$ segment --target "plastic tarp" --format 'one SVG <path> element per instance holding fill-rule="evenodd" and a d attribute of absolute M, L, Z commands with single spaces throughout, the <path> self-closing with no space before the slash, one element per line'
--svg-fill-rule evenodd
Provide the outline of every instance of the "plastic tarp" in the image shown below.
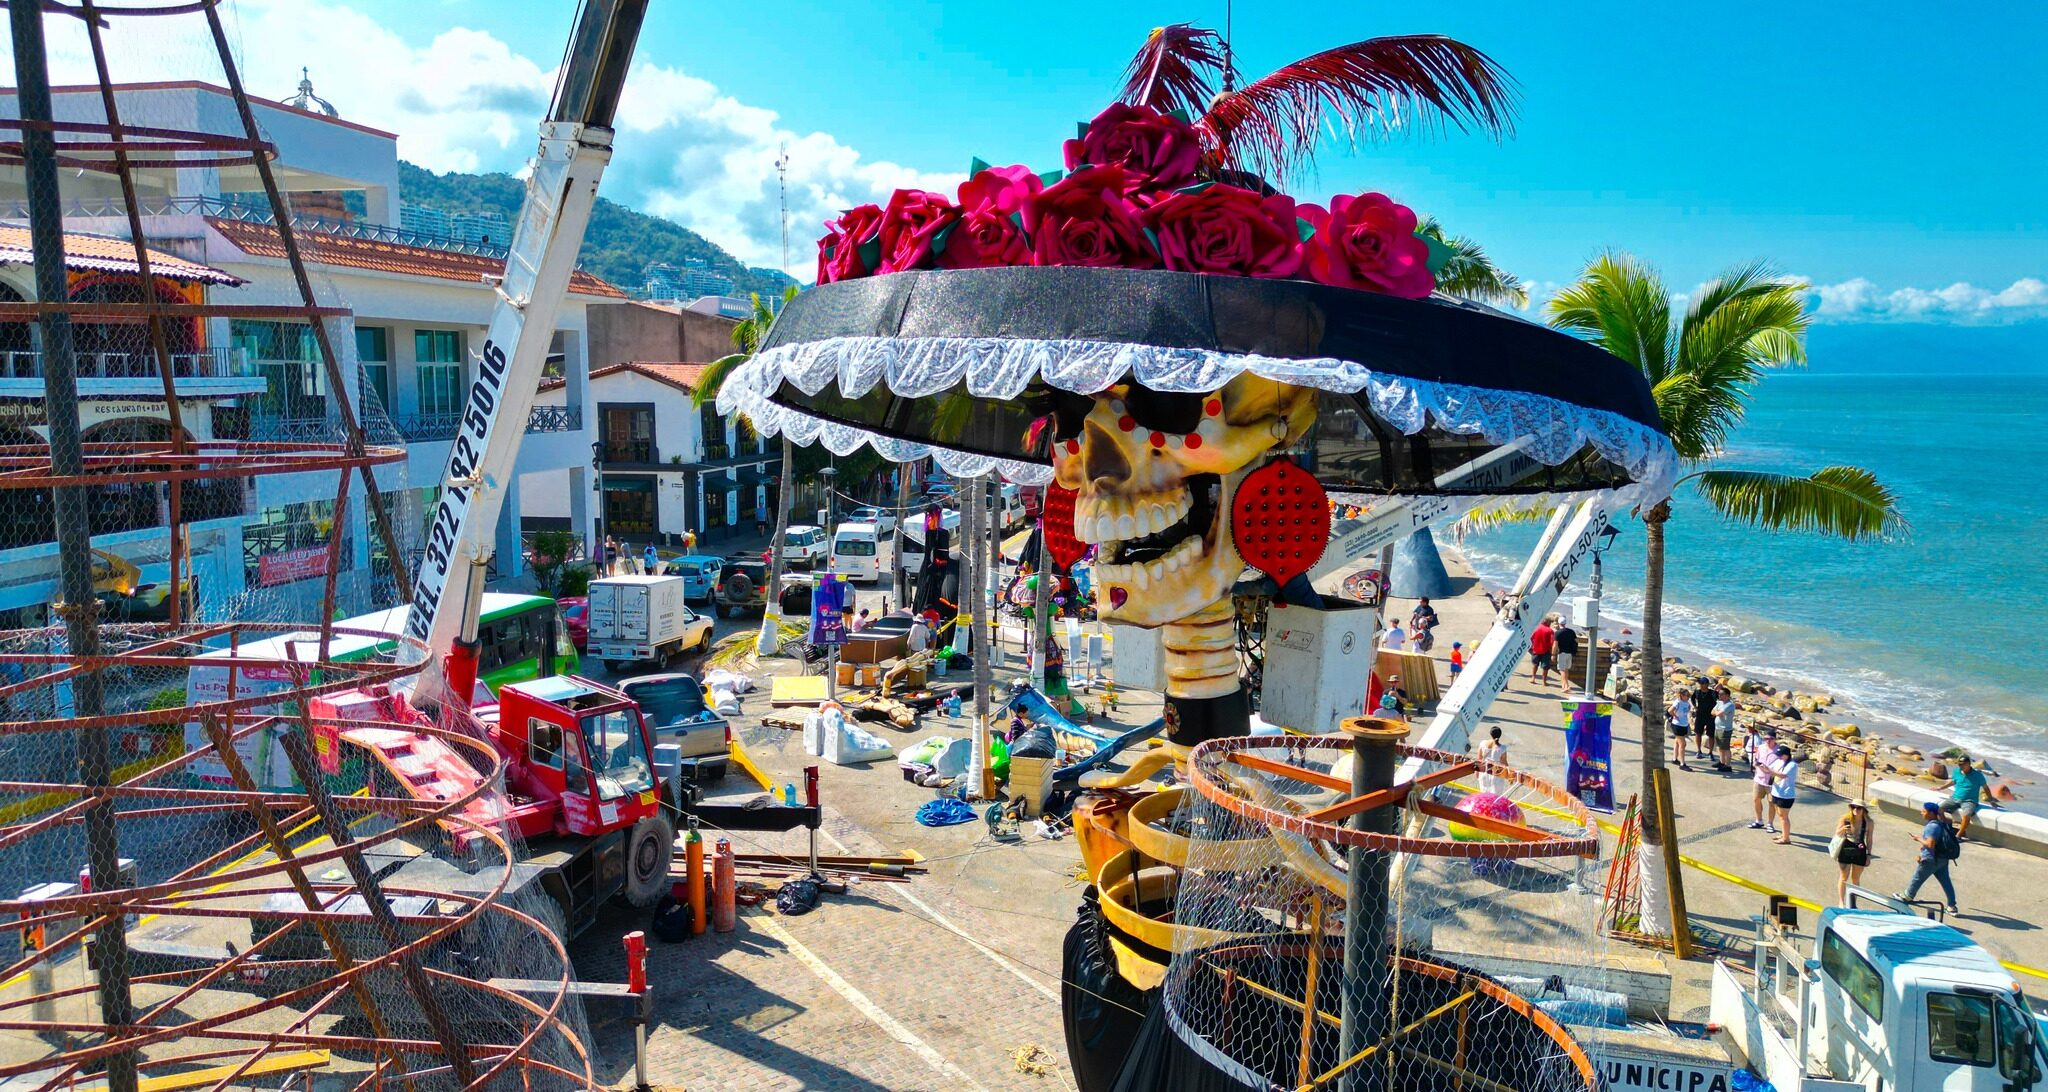
<path fill-rule="evenodd" d="M 824 705 L 806 717 L 804 735 L 806 753 L 820 757 L 836 765 L 856 765 L 894 757 L 896 751 L 888 741 L 867 731 L 848 719 L 837 705 Z"/>

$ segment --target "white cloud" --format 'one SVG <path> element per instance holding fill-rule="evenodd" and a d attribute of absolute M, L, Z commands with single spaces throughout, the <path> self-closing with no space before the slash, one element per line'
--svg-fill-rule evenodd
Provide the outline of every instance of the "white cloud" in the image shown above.
<path fill-rule="evenodd" d="M 684 70 L 642 60 L 631 73 L 620 111 L 616 155 L 602 189 L 606 197 L 688 226 L 752 265 L 782 264 L 775 160 L 782 145 L 788 145 L 791 273 L 809 280 L 822 222 L 855 203 L 883 201 L 899 185 L 950 189 L 960 178 L 869 158 L 825 132 L 796 132 L 773 110 L 741 102 Z M 292 93 L 306 64 L 320 96 L 332 101 L 343 118 L 398 133 L 400 156 L 436 171 L 518 171 L 526 161 L 552 89 L 555 64 L 523 56 L 486 31 L 456 28 L 425 41 L 411 41 L 350 6 L 328 0 L 240 0 L 230 22 L 246 87 L 255 95 L 280 99 Z M 109 32 L 110 66 L 119 82 L 191 78 L 222 82 L 203 20 L 189 17 L 125 22 L 144 31 Z M 83 34 L 72 20 L 48 20 L 53 81 L 91 82 L 93 69 Z M 11 69 L 11 52 L 0 42 L 0 55 Z"/>
<path fill-rule="evenodd" d="M 1868 279 L 1860 277 L 1836 284 L 1814 286 L 1818 302 L 1815 315 L 1821 320 L 1841 322 L 1874 321 L 2005 323 L 2048 317 L 2048 283 L 2038 278 L 2021 278 L 1999 291 L 1961 282 L 1938 288 L 1905 287 L 1886 290 Z"/>

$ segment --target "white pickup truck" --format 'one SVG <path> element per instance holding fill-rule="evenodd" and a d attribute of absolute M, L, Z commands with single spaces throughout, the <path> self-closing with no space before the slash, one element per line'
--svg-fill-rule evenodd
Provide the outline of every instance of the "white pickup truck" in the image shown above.
<path fill-rule="evenodd" d="M 710 650 L 714 622 L 710 617 L 697 615 L 686 605 L 686 578 L 677 575 L 604 577 L 590 582 L 588 593 L 589 620 L 586 649 L 615 673 L 627 664 L 652 663 L 661 664 L 680 654 Z"/>
<path fill-rule="evenodd" d="M 1701 1066 L 1698 1052 L 1665 1066 L 1635 1050 L 1627 1062 L 1606 1065 L 1609 1089 L 1733 1089 L 1738 1067 L 1766 1078 L 1777 1092 L 2019 1092 L 2042 1087 L 2048 1068 L 2042 1022 L 2033 1014 L 2013 975 L 1964 933 L 1941 922 L 1887 909 L 1833 909 L 1821 913 L 1809 956 L 1770 936 L 1758 941 L 1760 973 L 1750 982 L 1718 960 L 1712 974 L 1711 1021 L 1730 1060 L 1726 1068 Z"/>

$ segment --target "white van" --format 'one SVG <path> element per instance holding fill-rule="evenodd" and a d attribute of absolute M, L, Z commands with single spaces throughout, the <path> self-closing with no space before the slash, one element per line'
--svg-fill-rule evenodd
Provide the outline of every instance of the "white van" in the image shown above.
<path fill-rule="evenodd" d="M 879 531 L 875 523 L 843 523 L 835 529 L 832 544 L 830 565 L 841 577 L 850 581 L 878 582 L 881 574 L 879 554 Z"/>

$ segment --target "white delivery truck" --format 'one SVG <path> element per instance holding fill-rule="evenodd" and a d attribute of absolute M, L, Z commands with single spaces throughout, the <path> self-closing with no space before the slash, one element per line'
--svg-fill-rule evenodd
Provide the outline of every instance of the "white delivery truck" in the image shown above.
<path fill-rule="evenodd" d="M 686 603 L 686 579 L 677 575 L 648 576 L 637 575 L 601 578 L 590 583 L 588 591 L 589 620 L 586 649 L 615 673 L 627 664 L 651 663 L 661 664 L 678 655 L 709 650 L 714 622 L 708 616 L 697 616 Z"/>
<path fill-rule="evenodd" d="M 1729 1060 L 1723 1067 L 1703 1066 L 1697 1054 L 1663 1064 L 1654 1048 L 1607 1060 L 1605 1076 L 1615 1092 L 1675 1088 L 1724 1089 L 1734 1087 L 1734 1070 L 1743 1067 L 1767 1079 L 1777 1092 L 2021 1092 L 2042 1087 L 2048 1068 L 2041 1025 L 2011 972 L 1962 932 L 1941 922 L 1887 909 L 1828 909 L 1821 913 L 1809 952 L 1794 948 L 1768 924 L 1757 943 L 1760 974 L 1748 981 L 1718 960 L 1713 971 L 1710 1018 Z M 1891 901 L 1856 890 L 1857 900 L 1892 907 Z"/>
<path fill-rule="evenodd" d="M 880 535 L 877 526 L 871 523 L 844 523 L 835 528 L 831 548 L 830 568 L 848 581 L 874 582 L 879 580 L 881 573 L 879 550 Z"/>
<path fill-rule="evenodd" d="M 925 518 L 923 514 L 914 514 L 902 523 L 896 546 L 896 562 L 909 576 L 915 576 L 922 571 L 926 550 Z M 943 528 L 956 533 L 960 523 L 960 514 L 956 509 L 942 509 L 940 518 Z M 957 554 L 957 543 L 953 551 Z"/>

